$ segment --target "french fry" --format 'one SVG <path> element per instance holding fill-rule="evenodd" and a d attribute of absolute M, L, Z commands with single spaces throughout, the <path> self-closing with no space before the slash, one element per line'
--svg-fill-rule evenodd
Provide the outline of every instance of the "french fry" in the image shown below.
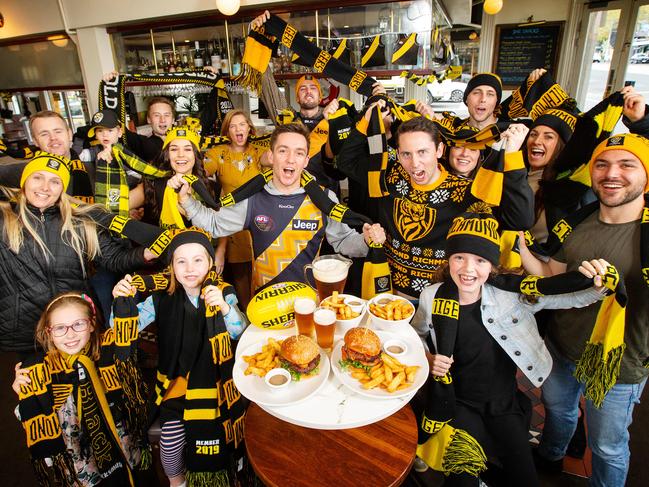
<path fill-rule="evenodd" d="M 399 384 L 401 384 L 405 379 L 405 373 L 401 372 L 395 376 L 388 386 L 387 389 L 388 392 L 395 392 Z"/>
<path fill-rule="evenodd" d="M 390 367 L 386 364 L 384 364 L 384 372 L 386 380 L 389 384 L 392 381 L 393 377 L 393 373 Z"/>
<path fill-rule="evenodd" d="M 376 387 L 383 382 L 384 375 L 381 375 L 366 383 L 361 386 L 365 389 L 371 389 Z"/>
<path fill-rule="evenodd" d="M 419 367 L 417 366 L 407 366 L 405 369 L 406 376 L 406 380 L 409 384 L 410 383 L 414 382 L 415 376 L 417 371 Z"/>
<path fill-rule="evenodd" d="M 357 371 L 353 371 L 352 373 L 351 371 L 351 376 L 356 379 L 360 380 L 366 378 L 367 378 L 367 374 L 363 371 L 361 372 Z"/>
<path fill-rule="evenodd" d="M 383 304 L 371 303 L 369 307 L 371 313 L 383 319 L 390 320 L 399 320 L 408 319 L 414 313 L 414 307 L 408 301 L 400 299 L 393 299 L 386 303 L 389 298 L 382 298 Z"/>
<path fill-rule="evenodd" d="M 402 383 L 397 386 L 397 391 L 405 389 L 410 387 L 412 385 L 409 383 Z"/>
<path fill-rule="evenodd" d="M 259 376 L 260 377 L 264 377 L 267 372 L 265 369 L 263 369 L 256 367 L 249 367 L 248 370 L 250 370 L 251 373 Z"/>
<path fill-rule="evenodd" d="M 380 368 L 370 373 L 370 377 L 373 379 L 379 376 L 384 375 L 384 369 Z"/>

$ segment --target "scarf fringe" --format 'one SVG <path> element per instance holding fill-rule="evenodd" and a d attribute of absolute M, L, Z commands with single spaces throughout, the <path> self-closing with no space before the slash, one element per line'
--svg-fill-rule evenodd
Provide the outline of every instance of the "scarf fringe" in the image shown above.
<path fill-rule="evenodd" d="M 190 487 L 230 487 L 229 477 L 227 469 L 224 469 L 217 472 L 187 472 L 186 476 L 187 486 Z"/>
<path fill-rule="evenodd" d="M 140 453 L 141 457 L 140 458 L 140 462 L 138 466 L 138 470 L 144 471 L 148 470 L 152 465 L 153 461 L 151 449 L 148 445 L 147 447 L 142 447 Z"/>
<path fill-rule="evenodd" d="M 585 390 L 584 395 L 587 399 L 591 400 L 596 407 L 600 408 L 607 393 L 615 384 L 618 378 L 622 359 L 626 346 L 622 344 L 610 350 L 605 355 L 602 343 L 591 343 L 589 342 L 577 363 L 574 375 L 577 380 L 585 384 Z"/>
<path fill-rule="evenodd" d="M 36 459 L 32 459 L 32 463 L 37 481 L 40 486 L 47 487 L 51 485 L 50 476 L 52 472 L 55 485 L 74 486 L 82 487 L 81 483 L 77 477 L 74 463 L 70 455 L 66 452 L 54 455 L 50 458 L 53 463 L 51 467 L 47 465 L 45 458 Z"/>
<path fill-rule="evenodd" d="M 457 474 L 466 473 L 476 477 L 482 472 L 486 470 L 486 456 L 480 444 L 468 433 L 461 429 L 456 429 L 452 436 L 444 454 L 442 465 L 443 472 L 447 475 L 451 473 Z"/>
<path fill-rule="evenodd" d="M 259 95 L 262 89 L 262 75 L 264 74 L 257 70 L 248 64 L 243 63 L 241 70 L 241 73 L 233 80 L 238 83 L 243 87 L 251 89 L 255 91 Z"/>
<path fill-rule="evenodd" d="M 115 360 L 115 366 L 119 376 L 125 401 L 126 423 L 126 431 L 133 437 L 137 444 L 141 445 L 146 444 L 147 426 L 147 420 L 148 416 L 146 412 L 147 405 L 148 389 L 146 384 L 141 375 L 141 372 L 135 363 L 133 357 L 130 357 L 126 360 Z M 147 448 L 143 447 L 142 452 Z"/>

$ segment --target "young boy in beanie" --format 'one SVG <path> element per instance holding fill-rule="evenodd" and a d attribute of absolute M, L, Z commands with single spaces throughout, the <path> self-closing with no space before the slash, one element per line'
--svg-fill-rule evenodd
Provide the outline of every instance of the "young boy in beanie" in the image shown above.
<path fill-rule="evenodd" d="M 537 310 L 587 306 L 604 297 L 598 290 L 591 288 L 572 293 L 525 300 L 521 295 L 522 285 L 505 285 L 498 267 L 500 239 L 497 222 L 486 205 L 476 204 L 454 220 L 447 237 L 448 264 L 438 271 L 441 282 L 426 288 L 421 294 L 418 309 L 412 323 L 425 345 L 431 373 L 430 381 L 447 376 L 446 387 L 452 388 L 453 404 L 449 404 L 449 426 L 467 433 L 480 444 L 489 457 L 496 456 L 501 461 L 509 485 L 539 485 L 528 441 L 528 419 L 525 411 L 530 409 L 525 397 L 517 392 L 516 372 L 519 368 L 534 385 L 540 386 L 552 370 L 552 360 L 537 330 L 534 314 Z M 444 470 L 454 467 L 445 485 L 479 485 L 476 471 L 469 472 L 460 465 L 453 466 L 453 459 L 442 454 Z M 599 273 L 609 265 L 602 259 L 584 263 L 580 271 L 590 279 L 583 280 L 586 287 L 592 276 L 587 273 L 593 271 L 595 285 L 601 286 L 602 279 Z M 441 467 L 432 450 L 436 440 L 422 442 L 420 437 L 418 455 L 433 468 Z M 430 403 L 425 409 L 423 424 L 440 420 L 432 416 Z M 434 397 L 426 396 L 427 401 L 439 402 L 436 385 L 428 385 Z M 551 289 L 545 289 L 545 294 L 551 294 Z"/>

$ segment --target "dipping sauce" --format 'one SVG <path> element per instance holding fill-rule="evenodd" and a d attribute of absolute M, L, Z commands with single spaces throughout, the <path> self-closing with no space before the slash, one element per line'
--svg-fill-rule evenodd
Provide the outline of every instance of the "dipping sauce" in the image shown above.
<path fill-rule="evenodd" d="M 347 301 L 346 304 L 348 304 L 350 306 L 358 306 L 362 305 L 362 303 L 358 301 Z"/>
<path fill-rule="evenodd" d="M 405 352 L 403 351 L 405 350 L 401 347 L 397 345 L 389 345 L 386 350 L 391 353 L 398 354 Z"/>
<path fill-rule="evenodd" d="M 382 298 L 376 301 L 376 303 L 380 305 L 385 305 L 389 304 L 392 300 L 393 299 L 387 298 Z"/>
<path fill-rule="evenodd" d="M 277 374 L 279 375 L 274 375 L 268 379 L 268 382 L 273 385 L 276 386 L 282 385 L 282 384 L 286 383 L 288 379 L 285 376 Z"/>

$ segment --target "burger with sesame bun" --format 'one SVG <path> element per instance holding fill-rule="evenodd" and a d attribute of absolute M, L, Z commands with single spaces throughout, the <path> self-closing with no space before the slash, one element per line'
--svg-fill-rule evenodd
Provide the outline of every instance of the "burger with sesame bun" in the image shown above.
<path fill-rule="evenodd" d="M 282 342 L 280 352 L 280 365 L 290 372 L 293 380 L 298 381 L 303 377 L 311 377 L 315 375 L 319 372 L 320 356 L 320 350 L 316 343 L 310 338 L 302 335 L 298 335 L 288 337 Z"/>
<path fill-rule="evenodd" d="M 379 337 L 370 329 L 363 327 L 355 327 L 347 331 L 344 338 L 344 344 L 341 350 L 342 358 L 340 365 L 344 368 L 349 367 L 353 367 L 365 370 L 367 372 L 376 365 L 380 365 L 383 361 L 381 357 L 381 343 Z"/>

